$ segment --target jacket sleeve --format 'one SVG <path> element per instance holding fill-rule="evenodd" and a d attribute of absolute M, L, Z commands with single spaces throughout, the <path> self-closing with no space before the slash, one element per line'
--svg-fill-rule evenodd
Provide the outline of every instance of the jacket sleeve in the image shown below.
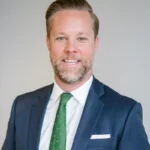
<path fill-rule="evenodd" d="M 8 124 L 8 126 L 6 136 L 4 143 L 2 147 L 2 150 L 15 150 L 15 114 L 16 100 L 15 100 L 12 106 L 12 108 L 10 118 Z"/>
<path fill-rule="evenodd" d="M 142 109 L 141 104 L 138 103 L 137 102 L 131 110 L 127 118 L 122 135 L 122 136 L 119 143 L 118 150 L 150 150 L 150 147 L 148 142 L 148 138 L 145 131 L 142 121 Z"/>

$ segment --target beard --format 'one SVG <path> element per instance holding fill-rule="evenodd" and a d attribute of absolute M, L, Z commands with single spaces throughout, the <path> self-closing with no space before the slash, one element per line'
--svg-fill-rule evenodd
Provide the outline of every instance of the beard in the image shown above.
<path fill-rule="evenodd" d="M 55 73 L 58 78 L 64 83 L 69 84 L 73 84 L 78 82 L 82 80 L 83 80 L 83 79 L 88 73 L 89 72 L 92 70 L 92 61 L 88 59 L 84 58 L 82 59 L 73 55 L 69 55 L 62 58 L 56 60 L 52 60 L 51 58 L 51 63 L 53 67 Z M 76 63 L 81 63 L 80 67 L 74 67 L 76 68 L 72 67 L 73 68 L 69 67 L 68 68 L 66 67 L 64 68 L 62 64 L 63 62 L 61 61 L 66 60 L 68 59 L 77 60 L 79 61 Z"/>

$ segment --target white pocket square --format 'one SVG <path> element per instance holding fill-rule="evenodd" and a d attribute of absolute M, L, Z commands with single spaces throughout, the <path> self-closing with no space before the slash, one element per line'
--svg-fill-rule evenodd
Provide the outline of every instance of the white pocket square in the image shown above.
<path fill-rule="evenodd" d="M 110 139 L 111 137 L 111 135 L 109 134 L 95 134 L 91 136 L 91 139 Z"/>

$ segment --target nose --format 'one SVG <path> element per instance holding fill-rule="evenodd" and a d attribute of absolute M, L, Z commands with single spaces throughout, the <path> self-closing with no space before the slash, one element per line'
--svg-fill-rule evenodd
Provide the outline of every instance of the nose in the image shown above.
<path fill-rule="evenodd" d="M 65 51 L 65 52 L 70 53 L 76 53 L 77 51 L 77 49 L 74 41 L 68 40 L 66 44 Z"/>

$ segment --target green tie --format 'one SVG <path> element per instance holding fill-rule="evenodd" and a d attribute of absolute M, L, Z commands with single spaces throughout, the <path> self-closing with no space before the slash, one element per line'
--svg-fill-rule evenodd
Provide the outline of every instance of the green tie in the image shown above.
<path fill-rule="evenodd" d="M 72 96 L 71 93 L 62 93 L 60 97 L 60 101 L 59 106 L 57 111 L 55 120 L 53 128 L 52 136 L 51 137 L 50 146 L 49 150 L 66 150 L 66 105 L 68 101 Z"/>

